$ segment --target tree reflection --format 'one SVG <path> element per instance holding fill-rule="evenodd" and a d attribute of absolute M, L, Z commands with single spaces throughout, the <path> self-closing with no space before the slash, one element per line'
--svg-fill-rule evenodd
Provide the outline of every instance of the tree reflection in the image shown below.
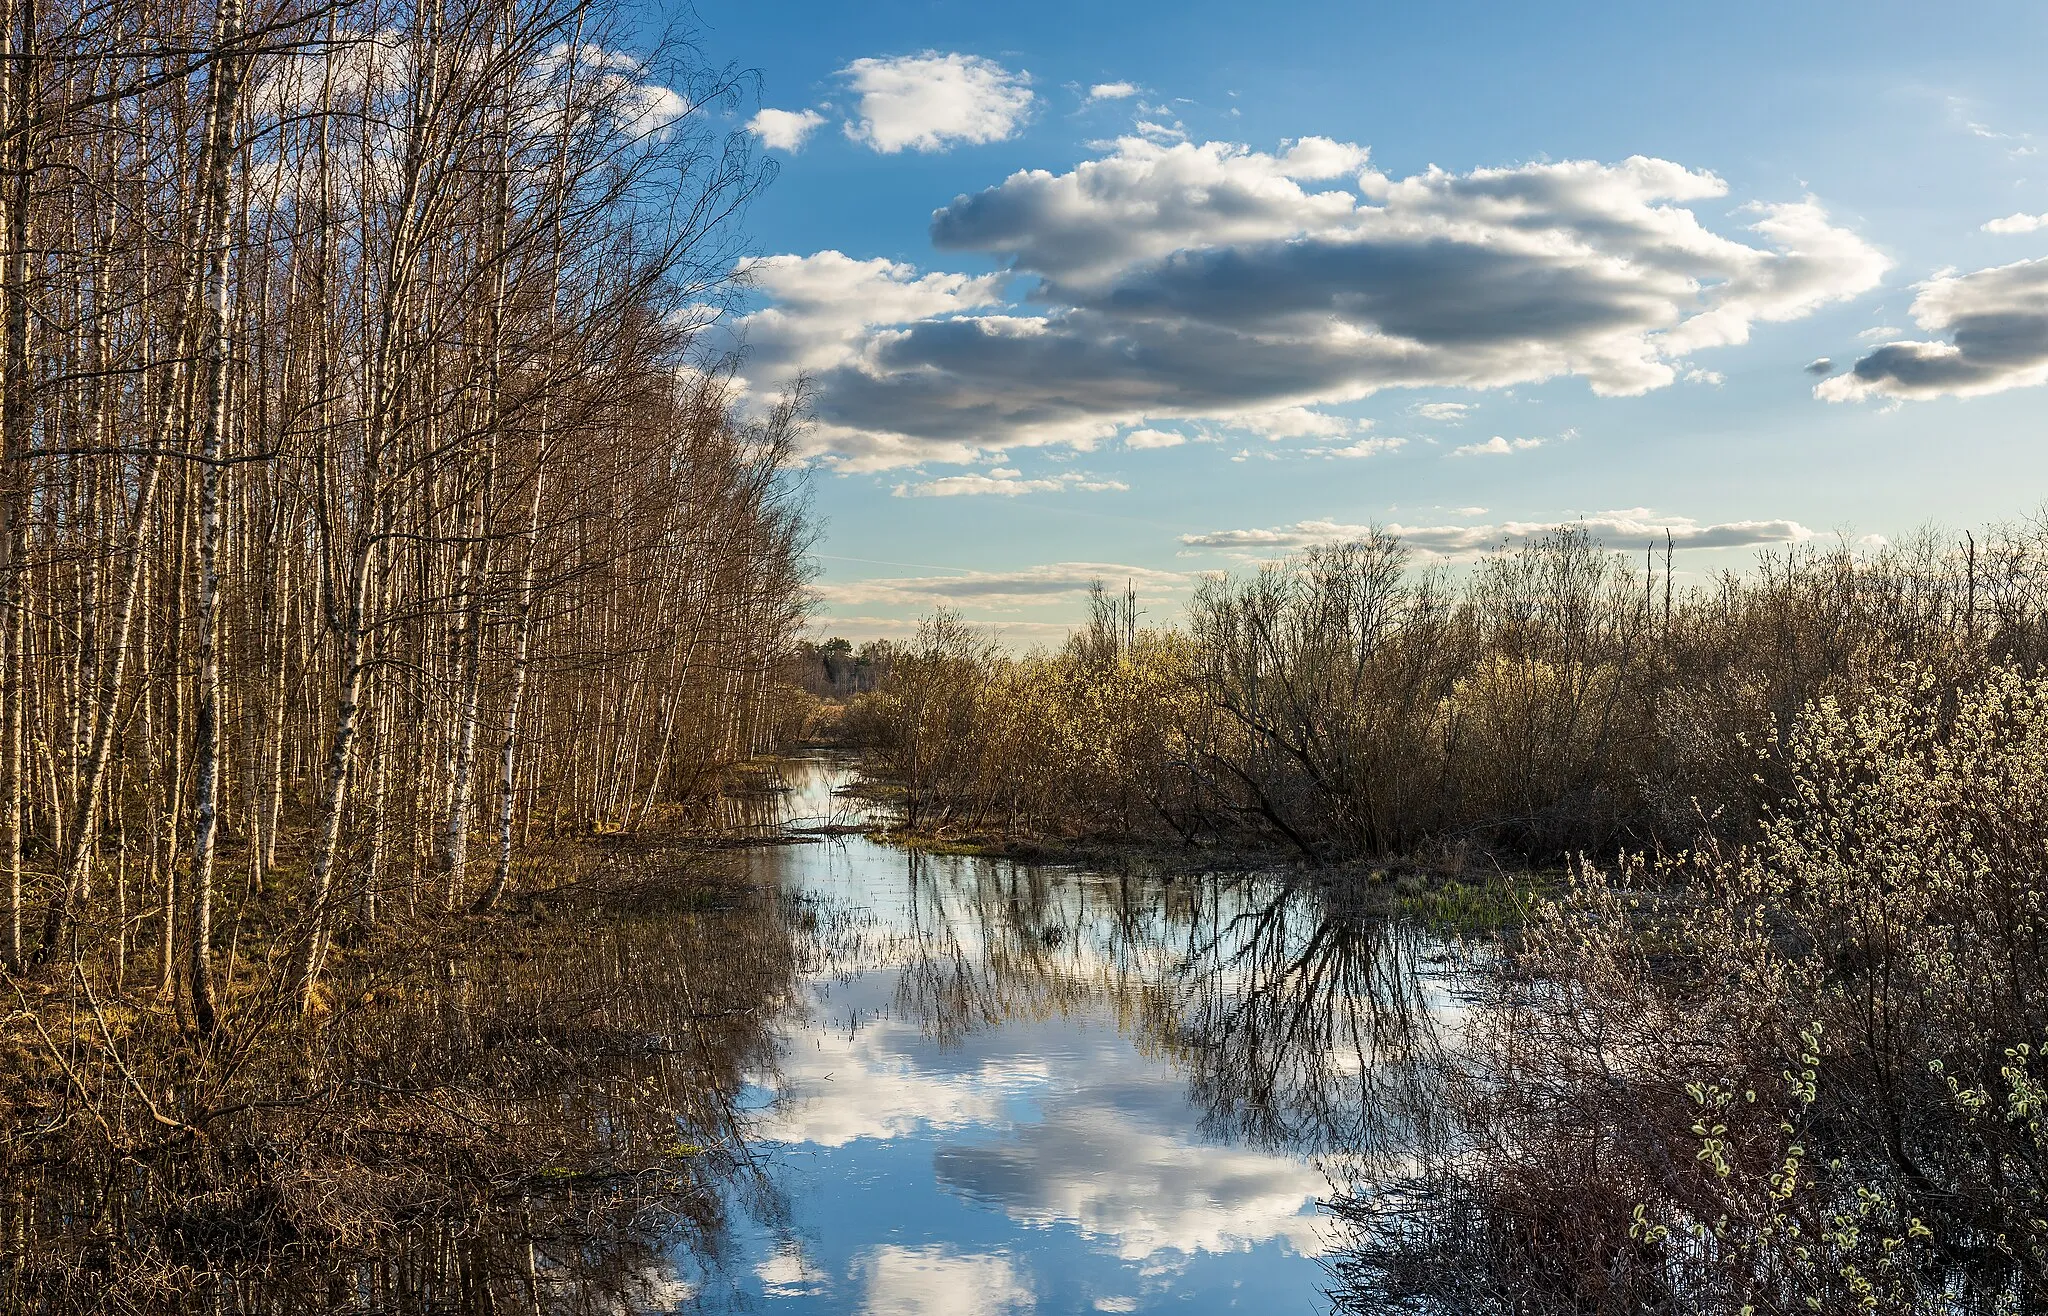
<path fill-rule="evenodd" d="M 908 867 L 908 927 L 902 939 L 896 1008 L 944 1045 L 1005 1022 L 1085 1011 L 1108 1012 L 1143 1051 L 1167 1055 L 1185 1074 L 1206 1135 L 1329 1160 L 1332 1173 L 1363 1174 L 1402 1155 L 1431 1109 L 1443 1033 L 1427 987 L 1443 949 L 1368 894 L 1268 876 L 1208 876 L 1194 883 L 970 860 L 913 856 Z"/>
<path fill-rule="evenodd" d="M 746 1077 L 770 1062 L 772 1010 L 789 999 L 796 970 L 791 915 L 771 891 L 735 879 L 677 878 L 660 855 L 624 863 L 598 894 L 577 889 L 483 930 L 463 954 L 356 956 L 335 975 L 335 1011 L 317 1049 L 252 1078 L 250 1104 L 211 1123 L 203 1139 L 165 1142 L 148 1155 L 97 1153 L 85 1136 L 9 1147 L 0 1173 L 0 1309 L 23 1312 L 204 1310 L 215 1313 L 611 1313 L 673 1306 L 724 1260 L 727 1217 L 736 1199 L 772 1213 L 774 1189 L 752 1164 L 739 1099 Z"/>
<path fill-rule="evenodd" d="M 1443 960 L 1438 945 L 1356 889 L 1287 883 L 1252 890 L 1230 903 L 1218 891 L 1210 941 L 1200 946 L 1183 1019 L 1195 1095 L 1214 1129 L 1299 1153 L 1356 1160 L 1366 1173 L 1405 1154 L 1415 1140 L 1415 1121 L 1428 1117 L 1441 1058 L 1441 1031 L 1429 997 L 1427 955 Z"/>

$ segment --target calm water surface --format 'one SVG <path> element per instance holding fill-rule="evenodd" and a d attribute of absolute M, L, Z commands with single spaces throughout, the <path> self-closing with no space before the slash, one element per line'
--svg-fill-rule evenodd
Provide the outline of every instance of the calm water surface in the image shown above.
<path fill-rule="evenodd" d="M 1355 916 L 1316 888 L 1260 878 L 1173 880 L 910 854 L 855 835 L 752 851 L 754 872 L 815 924 L 798 991 L 776 1025 L 775 1063 L 751 1077 L 744 1097 L 766 1190 L 735 1202 L 724 1254 L 685 1265 L 699 1310 L 892 1313 L 1324 1311 L 1322 1254 L 1337 1242 L 1320 1202 L 1398 1166 L 1429 1111 L 1430 1065 L 1458 1012 L 1448 949 L 1361 909 Z M 821 759 L 794 766 L 782 821 L 795 826 L 851 820 L 843 769 Z"/>

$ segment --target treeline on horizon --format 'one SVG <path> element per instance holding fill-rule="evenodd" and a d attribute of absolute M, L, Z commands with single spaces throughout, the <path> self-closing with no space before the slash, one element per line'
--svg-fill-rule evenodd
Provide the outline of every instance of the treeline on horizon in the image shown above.
<path fill-rule="evenodd" d="M 871 748 L 875 769 L 902 788 L 907 826 L 938 833 L 1145 839 L 1274 847 L 1311 861 L 1420 860 L 1457 866 L 1487 856 L 1520 865 L 1753 840 L 1766 807 L 1792 790 L 1786 749 L 1803 710 L 1824 699 L 1849 707 L 1919 671 L 1945 696 L 2003 666 L 2033 675 L 2048 655 L 2048 522 L 2029 521 L 1951 537 L 1929 532 L 1867 552 L 1842 543 L 1762 551 L 1749 568 L 1675 580 L 1667 552 L 1616 552 L 1570 524 L 1458 570 L 1419 562 L 1395 536 L 1375 534 L 1200 585 L 1177 626 L 1140 627 L 1134 599 L 1095 590 L 1091 620 L 1058 649 L 1014 656 L 950 612 L 933 615 L 910 642 L 868 646 L 866 668 L 885 673 L 874 692 L 847 699 L 834 734 Z"/>
<path fill-rule="evenodd" d="M 729 219 L 763 179 L 743 140 L 703 122 L 736 85 L 683 52 L 652 63 L 622 55 L 620 17 L 584 0 L 13 4 L 0 13 L 0 662 L 0 965 L 31 977 L 84 963 L 104 991 L 153 985 L 187 1030 L 210 1034 L 238 989 L 265 1003 L 313 1004 L 329 946 L 393 915 L 491 906 L 530 837 L 633 826 L 774 742 L 787 708 L 778 670 L 807 608 L 804 506 L 787 473 L 794 409 L 743 422 L 697 340 L 732 268 Z"/>

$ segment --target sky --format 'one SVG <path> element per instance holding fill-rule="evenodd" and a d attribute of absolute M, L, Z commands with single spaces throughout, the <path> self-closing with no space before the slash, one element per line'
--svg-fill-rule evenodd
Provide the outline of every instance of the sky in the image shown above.
<path fill-rule="evenodd" d="M 714 58 L 758 71 L 758 96 L 731 114 L 779 172 L 745 217 L 744 304 L 722 327 L 741 348 L 740 383 L 760 405 L 802 373 L 813 388 L 802 452 L 818 517 L 818 634 L 900 639 L 934 606 L 952 607 L 1018 646 L 1056 641 L 1082 612 L 1090 580 L 1136 587 L 1148 622 L 1173 621 L 1194 581 L 1378 526 L 1399 533 L 1421 559 L 1458 561 L 1549 525 L 1576 521 L 1624 552 L 1672 534 L 1682 572 L 1703 574 L 1800 542 L 1895 539 L 1929 524 L 1959 528 L 2032 515 L 2048 496 L 2048 78 L 2048 6 L 2029 4 L 1424 5 L 897 2 L 825 5 L 710 0 L 670 15 Z"/>

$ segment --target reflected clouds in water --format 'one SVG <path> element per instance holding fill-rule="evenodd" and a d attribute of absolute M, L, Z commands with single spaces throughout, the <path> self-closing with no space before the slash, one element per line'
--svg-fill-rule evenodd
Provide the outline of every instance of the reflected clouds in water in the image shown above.
<path fill-rule="evenodd" d="M 1402 1157 L 1428 1102 L 1428 1072 L 1441 1055 L 1435 1020 L 1449 1002 L 1441 949 L 1367 904 L 1348 909 L 1318 885 L 1263 876 L 1186 881 L 904 853 L 859 836 L 760 852 L 760 877 L 814 910 L 815 943 L 773 1065 L 754 1076 L 766 1103 L 750 1132 L 772 1146 L 808 1249 L 778 1251 L 756 1272 L 764 1297 L 804 1311 L 901 1312 L 1319 1310 L 1329 1240 L 1323 1202 Z M 791 801 L 793 813 L 831 808 L 830 769 L 814 769 Z"/>
<path fill-rule="evenodd" d="M 939 1245 L 917 1248 L 888 1245 L 875 1248 L 862 1261 L 865 1283 L 863 1316 L 999 1316 L 1032 1310 L 1036 1304 L 1033 1289 L 1009 1257 L 997 1255 L 956 1254 Z"/>

